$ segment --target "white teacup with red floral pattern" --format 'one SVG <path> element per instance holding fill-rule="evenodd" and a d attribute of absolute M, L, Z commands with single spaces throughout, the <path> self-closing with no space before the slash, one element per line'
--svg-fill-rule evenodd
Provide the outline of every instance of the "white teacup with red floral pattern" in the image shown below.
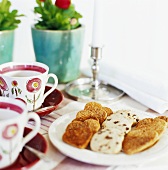
<path fill-rule="evenodd" d="M 42 104 L 44 100 L 50 93 L 54 91 L 57 86 L 58 82 L 57 76 L 56 75 L 51 73 L 49 75 L 49 67 L 46 65 L 42 63 L 37 62 L 27 63 L 29 62 L 24 63 L 10 62 L 9 63 L 1 64 L 0 67 L 0 88 L 1 96 L 16 98 L 20 99 L 27 103 L 27 107 L 28 111 L 33 111 L 41 107 Z M 46 84 L 47 84 L 49 78 L 53 78 L 55 82 L 50 90 L 45 93 L 44 94 Z"/>
<path fill-rule="evenodd" d="M 16 160 L 24 145 L 32 139 L 38 132 L 40 128 L 40 120 L 39 116 L 35 113 L 28 113 L 27 111 L 26 104 L 23 102 L 19 100 L 5 97 L 0 97 L 0 169 L 7 166 L 11 165 Z M 23 136 L 24 129 L 30 119 L 35 121 L 35 125 L 31 132 L 24 137 Z"/>

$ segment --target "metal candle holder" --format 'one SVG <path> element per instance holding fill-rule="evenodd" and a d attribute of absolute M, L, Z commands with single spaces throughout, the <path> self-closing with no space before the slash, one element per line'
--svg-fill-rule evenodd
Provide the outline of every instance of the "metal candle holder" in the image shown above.
<path fill-rule="evenodd" d="M 65 90 L 67 94 L 76 100 L 81 101 L 90 101 L 92 100 L 102 102 L 115 101 L 119 99 L 119 98 L 123 96 L 124 92 L 102 81 L 99 81 L 98 77 L 99 69 L 99 61 L 102 57 L 102 47 L 91 47 L 91 57 L 93 60 L 93 64 L 91 68 L 92 72 L 92 78 L 81 78 L 67 84 Z"/>
<path fill-rule="evenodd" d="M 93 77 L 92 84 L 92 88 L 96 90 L 97 89 L 98 89 L 100 82 L 98 80 L 99 65 L 98 63 L 99 61 L 102 57 L 102 48 L 98 47 L 91 47 L 91 58 L 93 59 L 92 72 L 92 77 L 93 75 L 92 79 Z"/>

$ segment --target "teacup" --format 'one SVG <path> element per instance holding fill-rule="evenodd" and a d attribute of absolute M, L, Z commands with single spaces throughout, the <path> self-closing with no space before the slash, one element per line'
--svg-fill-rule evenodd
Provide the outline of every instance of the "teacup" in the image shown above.
<path fill-rule="evenodd" d="M 0 87 L 1 95 L 6 97 L 17 98 L 23 100 L 26 104 L 27 102 L 27 107 L 28 111 L 33 111 L 39 108 L 42 104 L 44 100 L 50 93 L 54 91 L 57 86 L 58 82 L 57 75 L 53 74 L 52 73 L 48 74 L 49 70 L 48 66 L 42 63 L 37 62 L 29 63 L 24 63 L 8 62 L 10 63 L 1 64 L 0 67 Z M 53 85 L 51 89 L 44 94 L 46 84 L 47 84 L 48 80 L 51 76 L 54 80 L 55 82 Z"/>
<path fill-rule="evenodd" d="M 26 143 L 30 141 L 38 132 L 40 128 L 40 120 L 39 116 L 35 113 L 28 113 L 27 111 L 26 104 L 23 102 L 19 100 L 5 97 L 0 97 L 0 169 L 7 166 L 11 165 L 17 158 L 20 152 Z M 27 136 L 23 137 L 24 129 L 30 119 L 35 121 L 35 126 L 32 130 Z"/>

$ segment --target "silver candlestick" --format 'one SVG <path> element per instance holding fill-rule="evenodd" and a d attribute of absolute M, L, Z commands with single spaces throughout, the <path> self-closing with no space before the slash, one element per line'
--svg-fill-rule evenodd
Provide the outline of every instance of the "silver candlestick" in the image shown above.
<path fill-rule="evenodd" d="M 123 96 L 124 92 L 98 79 L 99 67 L 99 61 L 102 57 L 102 48 L 98 47 L 91 47 L 91 57 L 93 60 L 93 64 L 91 68 L 92 70 L 92 78 L 81 78 L 67 84 L 65 90 L 67 94 L 76 100 L 81 101 L 90 101 L 92 100 L 101 102 L 114 101 L 118 100 L 119 98 Z"/>
<path fill-rule="evenodd" d="M 99 61 L 102 57 L 102 48 L 94 47 L 96 48 L 92 47 L 91 50 L 91 58 L 93 59 L 92 72 L 93 77 L 92 84 L 92 88 L 96 90 L 97 88 L 98 90 L 100 82 L 98 80 L 99 64 L 98 63 Z"/>

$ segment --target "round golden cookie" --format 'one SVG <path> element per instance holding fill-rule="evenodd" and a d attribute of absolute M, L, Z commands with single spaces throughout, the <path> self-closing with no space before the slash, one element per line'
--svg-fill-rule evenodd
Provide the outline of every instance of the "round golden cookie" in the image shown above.
<path fill-rule="evenodd" d="M 92 137 L 93 133 L 88 126 L 87 123 L 86 123 L 79 121 L 72 121 L 67 127 L 65 132 L 62 137 L 62 140 L 66 143 L 79 148 L 86 148 L 88 145 Z"/>
<path fill-rule="evenodd" d="M 89 111 L 93 112 L 92 113 L 92 117 L 96 117 L 99 121 L 100 125 L 101 124 L 105 121 L 107 117 L 107 113 L 103 108 L 99 109 L 98 110 L 95 106 L 95 108 L 91 108 L 93 109 Z"/>
<path fill-rule="evenodd" d="M 82 110 L 78 112 L 77 112 L 75 120 L 81 121 L 85 121 L 86 119 L 90 119 L 91 118 L 97 120 L 99 120 L 96 115 L 91 112 L 92 111 L 86 110 Z"/>
<path fill-rule="evenodd" d="M 99 121 L 101 125 L 105 120 L 107 117 L 107 112 L 103 109 L 102 105 L 96 102 L 90 102 L 86 104 L 84 108 L 84 110 L 88 110 L 92 112 L 92 116 L 95 117 L 96 117 L 100 120 Z"/>
<path fill-rule="evenodd" d="M 98 120 L 92 119 L 88 119 L 84 121 L 94 134 L 95 133 L 100 129 L 100 124 Z"/>
<path fill-rule="evenodd" d="M 113 112 L 111 109 L 112 108 L 107 107 L 103 107 L 103 108 L 106 112 L 108 117 L 109 116 L 114 113 Z"/>
<path fill-rule="evenodd" d="M 99 110 L 94 110 L 96 111 L 92 110 L 92 111 L 95 117 L 96 116 L 99 120 L 100 124 L 101 124 L 106 120 L 107 116 L 107 113 L 103 108 Z"/>
<path fill-rule="evenodd" d="M 95 102 L 90 102 L 86 103 L 86 104 L 84 108 L 84 110 L 92 110 L 93 108 L 97 109 L 101 109 L 102 107 L 103 106 L 99 103 Z"/>
<path fill-rule="evenodd" d="M 72 122 L 67 125 L 66 130 L 66 131 L 72 129 L 74 129 L 85 126 L 84 124 L 83 126 L 83 122 L 77 120 L 73 120 Z"/>

